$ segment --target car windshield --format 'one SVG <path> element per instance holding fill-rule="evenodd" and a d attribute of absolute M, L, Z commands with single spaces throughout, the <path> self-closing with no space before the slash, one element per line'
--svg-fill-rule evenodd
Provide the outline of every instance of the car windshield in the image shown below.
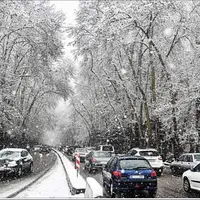
<path fill-rule="evenodd" d="M 147 169 L 151 168 L 150 164 L 145 160 L 140 160 L 130 159 L 126 159 L 124 160 L 120 160 L 119 165 L 120 169 L 128 170 L 129 169 Z"/>
<path fill-rule="evenodd" d="M 140 155 L 143 156 L 159 156 L 158 152 L 156 151 L 140 151 Z"/>
<path fill-rule="evenodd" d="M 200 154 L 196 154 L 195 156 L 194 154 L 194 158 L 196 161 L 200 161 Z"/>
<path fill-rule="evenodd" d="M 113 151 L 113 147 L 111 146 L 103 146 L 102 149 L 102 151 Z"/>
<path fill-rule="evenodd" d="M 18 151 L 4 151 L 0 152 L 0 158 L 11 159 L 18 157 L 20 157 L 20 152 Z"/>
<path fill-rule="evenodd" d="M 94 156 L 97 157 L 111 157 L 111 153 L 109 152 L 94 152 Z"/>

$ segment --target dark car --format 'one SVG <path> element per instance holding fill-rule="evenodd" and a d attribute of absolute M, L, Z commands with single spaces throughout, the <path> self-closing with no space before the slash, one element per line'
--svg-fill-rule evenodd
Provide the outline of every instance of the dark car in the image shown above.
<path fill-rule="evenodd" d="M 157 177 L 156 173 L 152 168 L 149 162 L 145 158 L 138 156 L 113 156 L 106 165 L 102 172 L 103 184 L 104 192 L 106 196 L 108 195 L 111 197 L 121 197 L 122 194 L 125 195 L 129 194 L 134 195 L 141 192 L 142 191 L 148 191 L 148 195 L 151 197 L 155 197 L 156 196 L 157 186 Z"/>
<path fill-rule="evenodd" d="M 49 146 L 45 145 L 35 145 L 33 149 L 35 151 L 33 152 L 46 153 L 50 153 L 51 149 Z"/>
<path fill-rule="evenodd" d="M 110 152 L 94 151 L 92 151 L 86 155 L 85 160 L 85 164 L 84 168 L 90 172 L 88 173 L 90 173 L 95 170 L 95 171 L 103 168 L 111 158 L 112 157 L 112 153 Z"/>
<path fill-rule="evenodd" d="M 14 148 L 7 148 L 0 151 L 0 177 L 2 178 L 10 174 L 13 174 L 17 176 L 18 177 L 20 177 L 24 171 L 31 172 L 32 172 L 33 168 L 33 159 L 32 157 L 26 149 Z"/>

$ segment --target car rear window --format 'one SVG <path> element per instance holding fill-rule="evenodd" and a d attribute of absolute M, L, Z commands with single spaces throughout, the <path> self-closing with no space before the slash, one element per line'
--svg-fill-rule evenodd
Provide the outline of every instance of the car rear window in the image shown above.
<path fill-rule="evenodd" d="M 200 154 L 196 155 L 194 155 L 194 159 L 197 161 L 200 161 Z"/>
<path fill-rule="evenodd" d="M 128 170 L 129 169 L 140 169 L 145 168 L 143 169 L 149 168 L 147 169 L 151 168 L 150 164 L 145 160 L 140 160 L 130 159 L 126 159 L 124 160 L 120 160 L 119 165 L 120 169 Z"/>
<path fill-rule="evenodd" d="M 113 151 L 113 147 L 111 146 L 103 146 L 102 149 L 102 151 Z"/>
<path fill-rule="evenodd" d="M 94 156 L 97 157 L 111 157 L 111 153 L 109 152 L 94 152 Z"/>
<path fill-rule="evenodd" d="M 143 156 L 159 156 L 158 152 L 156 151 L 140 151 L 140 155 Z"/>

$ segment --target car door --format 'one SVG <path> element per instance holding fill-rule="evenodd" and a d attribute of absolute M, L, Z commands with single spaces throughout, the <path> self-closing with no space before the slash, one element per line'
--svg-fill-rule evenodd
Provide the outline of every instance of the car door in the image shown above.
<path fill-rule="evenodd" d="M 183 171 L 185 171 L 189 169 L 191 169 L 193 163 L 193 159 L 192 155 L 186 155 L 183 161 L 182 167 L 183 165 L 182 169 L 183 167 Z"/>
<path fill-rule="evenodd" d="M 190 174 L 189 177 L 191 184 L 192 189 L 195 189 L 200 191 L 200 164 L 197 165 L 197 166 L 192 169 Z"/>
<path fill-rule="evenodd" d="M 183 172 L 183 167 L 186 157 L 186 155 L 184 154 L 180 156 L 178 160 L 174 162 L 174 165 L 179 172 Z"/>

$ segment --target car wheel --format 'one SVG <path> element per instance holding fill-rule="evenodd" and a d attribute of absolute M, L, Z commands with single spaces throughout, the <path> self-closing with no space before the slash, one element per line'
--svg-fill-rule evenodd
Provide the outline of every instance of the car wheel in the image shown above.
<path fill-rule="evenodd" d="M 149 197 L 151 198 L 155 198 L 156 196 L 156 191 L 152 190 L 154 191 L 149 191 Z"/>
<path fill-rule="evenodd" d="M 1 180 L 5 177 L 4 176 L 2 173 L 0 176 L 0 180 Z"/>
<path fill-rule="evenodd" d="M 116 197 L 115 196 L 113 192 L 113 185 L 114 184 L 110 183 L 110 197 L 112 198 Z"/>
<path fill-rule="evenodd" d="M 158 172 L 156 173 L 158 177 L 160 177 L 162 173 L 163 172 Z"/>
<path fill-rule="evenodd" d="M 91 163 L 88 167 L 88 172 L 91 173 L 92 173 L 92 170 Z"/>
<path fill-rule="evenodd" d="M 175 175 L 177 174 L 177 171 L 175 167 L 171 167 L 172 174 Z"/>
<path fill-rule="evenodd" d="M 31 173 L 33 172 L 33 163 L 30 163 L 30 165 L 28 169 L 28 172 Z"/>
<path fill-rule="evenodd" d="M 183 181 L 183 188 L 185 192 L 190 192 L 191 190 L 190 184 L 188 178 L 185 177 Z"/>
<path fill-rule="evenodd" d="M 19 177 L 23 176 L 22 175 L 22 166 L 19 166 L 16 172 L 16 176 Z"/>
<path fill-rule="evenodd" d="M 106 198 L 107 196 L 106 186 L 104 182 L 103 184 L 103 197 Z"/>

